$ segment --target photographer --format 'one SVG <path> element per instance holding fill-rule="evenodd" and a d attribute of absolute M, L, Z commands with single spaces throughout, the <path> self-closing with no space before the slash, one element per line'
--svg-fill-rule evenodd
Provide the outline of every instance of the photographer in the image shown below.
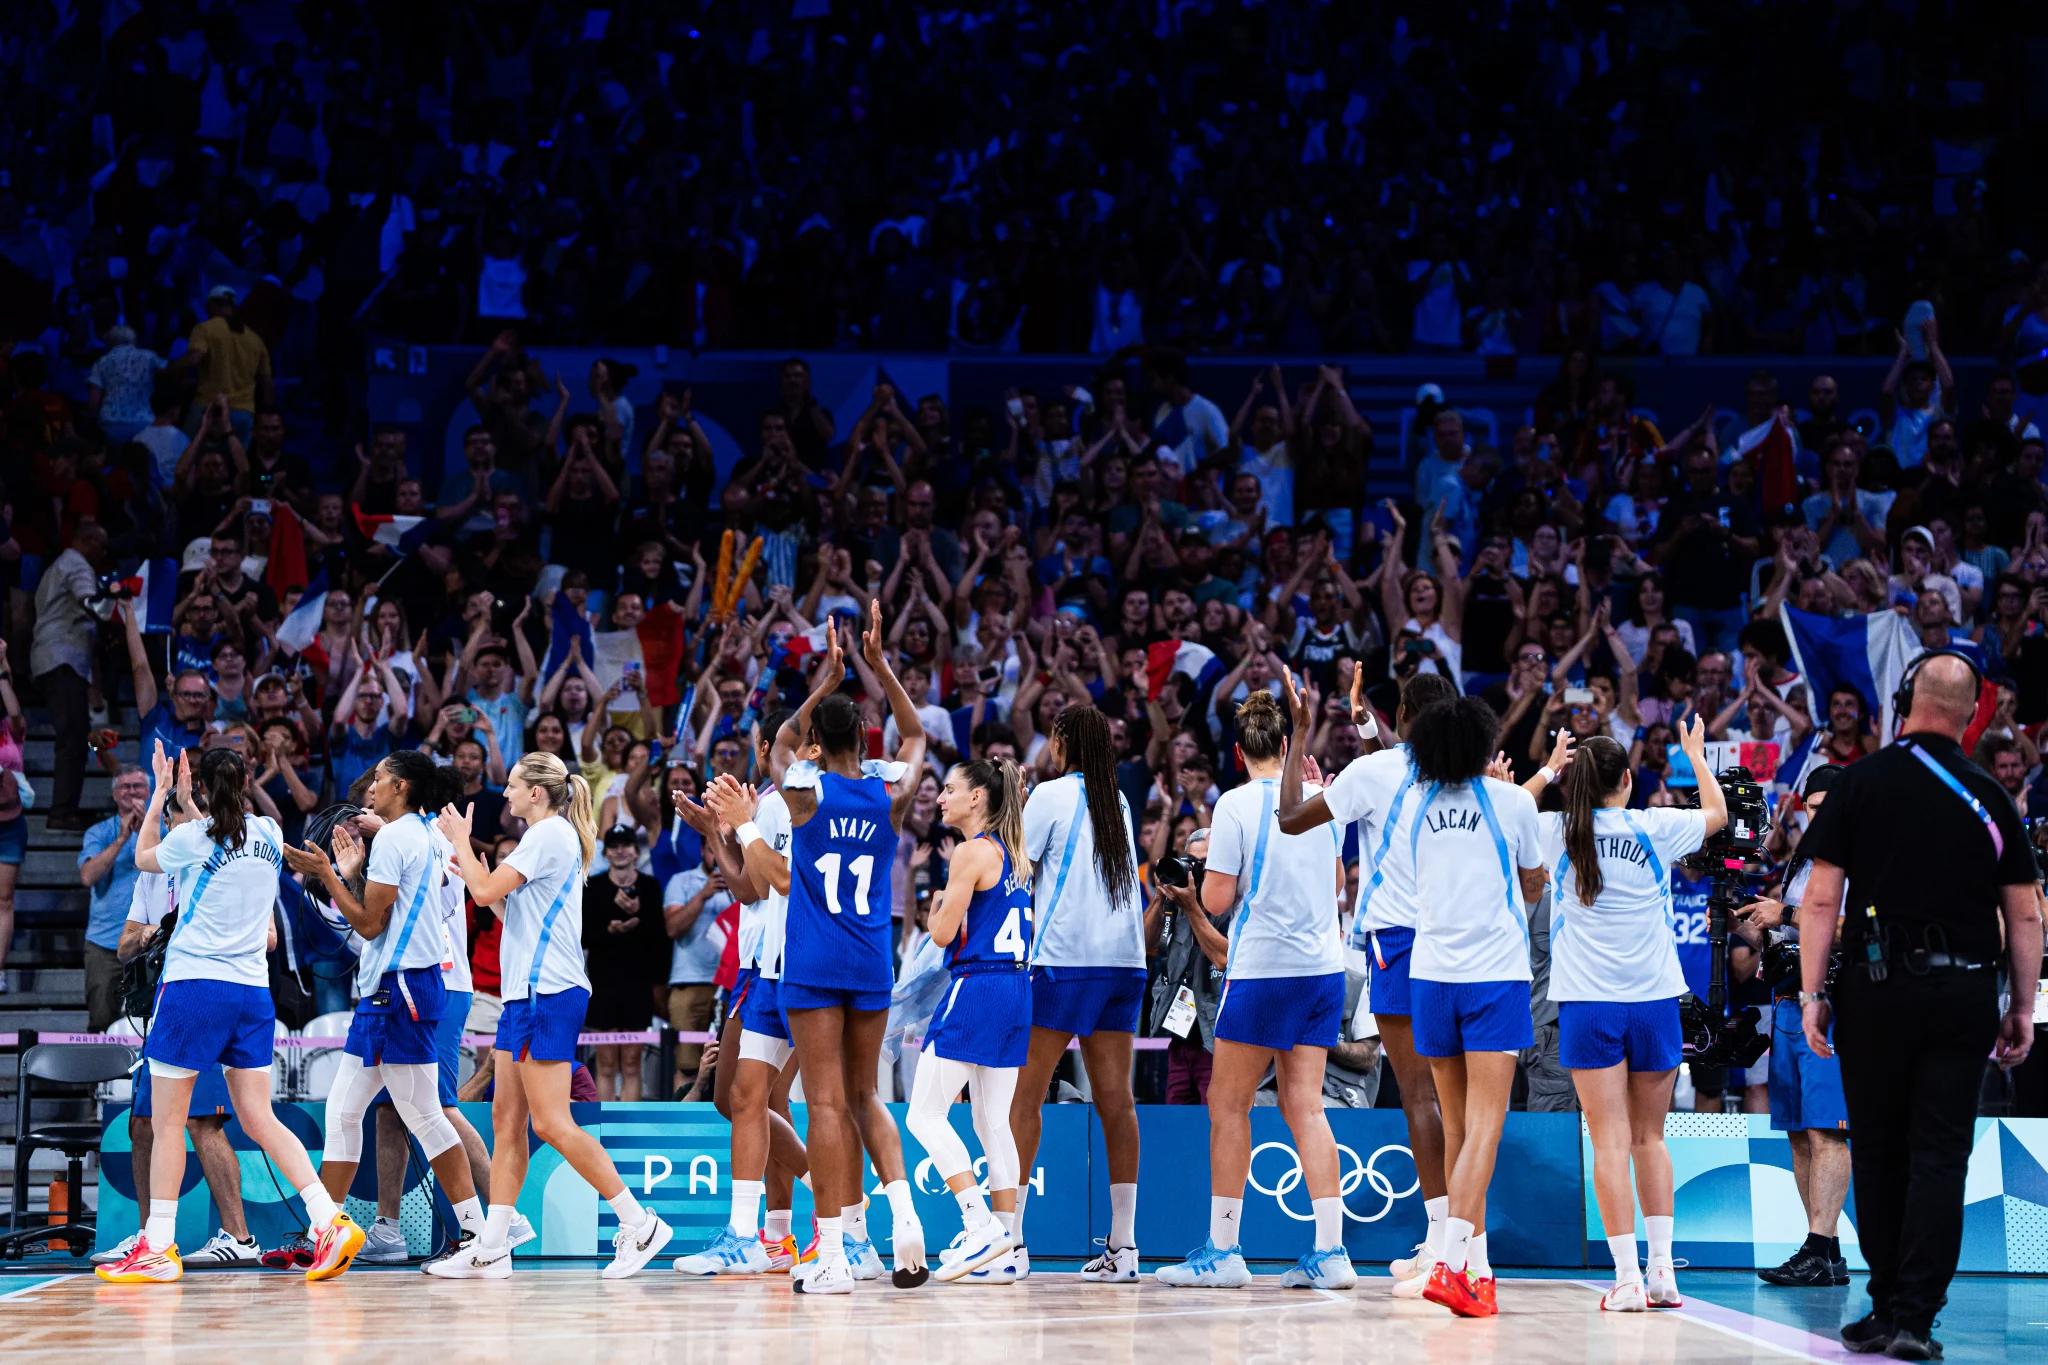
<path fill-rule="evenodd" d="M 1929 1335 L 1959 1256 L 1977 1097 L 1986 1055 L 2007 1069 L 2023 1062 L 2032 1048 L 2035 987 L 2043 951 L 2035 861 L 2011 800 L 1990 776 L 1967 760 L 1959 741 L 1975 710 L 1980 678 L 1973 663 L 1950 650 L 1923 654 L 1905 673 L 1894 701 L 1902 738 L 1844 772 L 1802 843 L 1814 866 L 1799 913 L 1803 1022 L 1807 1042 L 1819 1057 L 1835 1055 L 1828 1026 L 1837 1021 L 1862 1251 L 1870 1264 L 1872 1312 L 1840 1333 L 1850 1349 L 1918 1360 L 1940 1355 Z M 1825 988 L 1829 953 L 1843 912 L 1843 973 L 1834 999 Z M 2002 927 L 2012 1002 L 2001 1019 L 1997 989 Z"/>
<path fill-rule="evenodd" d="M 1810 1225 L 1807 1239 L 1782 1265 L 1757 1271 L 1761 1280 L 1779 1286 L 1843 1286 L 1850 1282 L 1836 1231 L 1851 1175 L 1846 1112 L 1839 1059 L 1817 1055 L 1805 1040 L 1797 994 L 1800 986 L 1797 926 L 1789 923 L 1809 885 L 1813 866 L 1809 856 L 1796 848 L 1786 868 L 1780 899 L 1762 898 L 1736 911 L 1745 926 L 1769 938 L 1763 953 L 1763 972 L 1773 988 L 1772 1045 L 1768 1055 L 1771 1126 L 1789 1137 L 1796 1186 Z M 1802 798 L 1808 812 L 1817 814 L 1844 768 L 1829 763 L 1809 773 Z"/>
<path fill-rule="evenodd" d="M 1210 833 L 1206 826 L 1189 831 L 1180 854 L 1162 858 L 1154 867 L 1155 896 L 1146 914 L 1146 940 L 1152 956 L 1164 958 L 1160 970 L 1153 976 L 1147 1016 L 1147 1034 L 1168 1037 L 1165 1104 L 1205 1104 L 1213 1064 L 1214 1026 L 1223 986 L 1223 971 L 1205 956 L 1191 919 L 1202 912 L 1199 894 Z"/>

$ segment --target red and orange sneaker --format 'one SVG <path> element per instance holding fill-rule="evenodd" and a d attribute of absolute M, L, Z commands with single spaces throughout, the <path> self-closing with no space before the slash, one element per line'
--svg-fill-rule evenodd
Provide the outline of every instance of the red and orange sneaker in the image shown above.
<path fill-rule="evenodd" d="M 1468 1281 L 1473 1299 L 1479 1310 L 1469 1316 L 1498 1316 L 1496 1289 L 1496 1280 L 1493 1276 L 1477 1277 L 1468 1275 Z"/>
<path fill-rule="evenodd" d="M 317 1232 L 314 1238 L 314 1261 L 304 1274 L 308 1281 L 322 1281 L 338 1277 L 345 1273 L 367 1239 L 363 1231 L 346 1213 L 337 1213 L 328 1227 Z"/>
<path fill-rule="evenodd" d="M 779 1240 L 771 1239 L 764 1231 L 760 1236 L 760 1241 L 769 1258 L 768 1273 L 789 1273 L 804 1257 L 804 1253 L 800 1253 L 793 1235 L 786 1235 Z"/>
<path fill-rule="evenodd" d="M 1488 1298 L 1483 1301 L 1475 1290 L 1472 1279 L 1466 1272 L 1450 1270 L 1446 1264 L 1437 1263 L 1421 1295 L 1427 1300 L 1449 1309 L 1456 1315 L 1463 1317 L 1491 1316 L 1498 1312 L 1491 1299 L 1492 1281 L 1486 1280 Z"/>
<path fill-rule="evenodd" d="M 182 1278 L 183 1266 L 174 1243 L 161 1251 L 153 1249 L 145 1237 L 138 1237 L 132 1249 L 118 1262 L 97 1266 L 94 1271 L 99 1279 L 111 1283 L 160 1283 L 174 1282 Z"/>

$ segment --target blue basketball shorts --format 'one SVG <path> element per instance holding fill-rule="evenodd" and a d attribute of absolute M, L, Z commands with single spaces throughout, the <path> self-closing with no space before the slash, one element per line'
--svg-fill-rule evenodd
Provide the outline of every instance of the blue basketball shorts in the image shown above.
<path fill-rule="evenodd" d="M 1143 968 L 1038 966 L 1030 974 L 1031 1024 L 1036 1028 L 1083 1037 L 1099 1032 L 1135 1034 L 1137 1030 L 1145 994 L 1146 974 Z"/>
<path fill-rule="evenodd" d="M 234 1112 L 222 1068 L 218 1063 L 198 1071 L 188 1105 L 188 1118 L 233 1117 Z M 153 1079 L 147 1064 L 136 1069 L 133 1080 L 132 1113 L 135 1117 L 153 1118 Z"/>
<path fill-rule="evenodd" d="M 144 1051 L 148 1060 L 200 1072 L 217 1064 L 240 1069 L 267 1069 L 272 1063 L 276 1018 L 269 987 L 212 979 L 182 979 L 161 984 Z"/>
<path fill-rule="evenodd" d="M 1473 1052 L 1518 1052 L 1534 1045 L 1529 981 L 1441 982 L 1416 979 L 1411 981 L 1412 1027 L 1417 1053 L 1429 1057 L 1451 1057 Z"/>
<path fill-rule="evenodd" d="M 1215 1038 L 1254 1047 L 1287 1051 L 1299 1046 L 1332 1047 L 1340 1040 L 1345 990 L 1345 973 L 1339 971 L 1318 976 L 1232 979 L 1226 982 L 1215 1022 Z"/>
<path fill-rule="evenodd" d="M 1022 1067 L 1027 1059 L 1030 1039 L 1032 984 L 1028 973 L 1020 967 L 1003 967 L 987 971 L 957 971 L 926 1033 L 925 1050 L 943 1059 L 987 1067 Z"/>
<path fill-rule="evenodd" d="M 577 1053 L 577 1039 L 583 1025 L 590 996 L 589 990 L 580 987 L 548 994 L 531 994 L 524 998 L 505 1002 L 496 1037 L 496 1046 L 520 1061 L 575 1062 Z"/>
<path fill-rule="evenodd" d="M 878 1012 L 887 1010 L 891 1002 L 891 990 L 884 988 L 862 988 L 802 985 L 783 979 L 778 986 L 778 1003 L 785 1030 L 781 1036 L 788 1037 L 787 1020 L 790 1013 L 810 1010 L 838 1008 L 853 1012 Z"/>
<path fill-rule="evenodd" d="M 436 1033 L 447 1008 L 447 995 L 440 967 L 428 966 L 384 974 L 374 992 L 358 1001 L 343 1051 L 369 1066 L 382 1064 L 421 1065 L 438 1062 Z"/>
<path fill-rule="evenodd" d="M 1654 1073 L 1675 1070 L 1682 1060 L 1682 1033 L 1676 997 L 1667 999 L 1624 1003 L 1579 1001 L 1559 1002 L 1560 1063 L 1569 1070 L 1603 1069 L 1625 1061 L 1630 1073 Z"/>
<path fill-rule="evenodd" d="M 1367 989 L 1371 1012 L 1375 1015 L 1406 1016 L 1412 1014 L 1412 993 L 1410 971 L 1414 929 L 1397 927 L 1369 931 L 1366 937 L 1366 955 L 1370 964 Z"/>
<path fill-rule="evenodd" d="M 1804 1035 L 1802 1011 L 1796 1000 L 1778 1000 L 1773 1007 L 1773 1034 L 1769 1060 L 1769 1100 L 1772 1129 L 1782 1131 L 1832 1130 L 1847 1133 L 1848 1121 L 1839 1058 L 1821 1058 L 1811 1050 Z M 1832 1022 L 1828 1036 L 1832 1043 Z"/>

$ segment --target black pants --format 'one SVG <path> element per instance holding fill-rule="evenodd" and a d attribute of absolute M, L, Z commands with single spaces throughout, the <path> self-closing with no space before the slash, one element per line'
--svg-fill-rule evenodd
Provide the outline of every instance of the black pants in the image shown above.
<path fill-rule="evenodd" d="M 60 666 L 35 677 L 51 717 L 54 743 L 54 782 L 48 809 L 51 814 L 72 814 L 78 811 L 83 786 L 88 750 L 89 715 L 86 678 L 67 666 Z"/>
<path fill-rule="evenodd" d="M 1966 1166 L 1973 1142 L 1977 1092 L 1999 1021 L 1995 972 L 1942 970 L 1916 978 L 1894 965 L 1886 981 L 1874 984 L 1858 969 L 1845 972 L 1837 992 L 1835 1034 L 1848 1110 L 1858 1236 L 1870 1269 L 1869 1291 L 1879 1319 L 1926 1335 L 1954 1274 L 1961 1247 Z"/>

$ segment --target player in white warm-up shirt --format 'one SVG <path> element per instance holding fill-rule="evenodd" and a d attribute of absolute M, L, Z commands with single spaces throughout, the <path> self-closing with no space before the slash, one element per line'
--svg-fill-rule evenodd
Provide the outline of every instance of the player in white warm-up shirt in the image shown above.
<path fill-rule="evenodd" d="M 1564 812 L 1542 816 L 1545 861 L 1553 870 L 1549 994 L 1559 1007 L 1560 1060 L 1571 1071 L 1594 1147 L 1594 1186 L 1618 1279 L 1601 1306 L 1614 1312 L 1680 1305 L 1672 1255 L 1673 1176 L 1662 1135 L 1682 1046 L 1678 999 L 1686 990 L 1673 929 L 1672 867 L 1726 822 L 1726 800 L 1703 755 L 1704 726 L 1697 716 L 1681 730 L 1681 741 L 1699 779 L 1701 809 L 1627 809 L 1633 786 L 1627 751 L 1610 737 L 1598 736 L 1579 744 L 1564 778 Z M 1637 1266 L 1631 1158 L 1650 1245 L 1648 1285 Z"/>
<path fill-rule="evenodd" d="M 1499 726 L 1491 708 L 1471 697 L 1432 706 L 1413 722 L 1407 739 L 1422 795 L 1406 831 L 1416 869 L 1419 913 L 1411 971 L 1412 1018 L 1417 1051 L 1430 1061 L 1442 1107 L 1450 1205 L 1442 1260 L 1433 1270 L 1422 1296 L 1463 1316 L 1492 1316 L 1498 1310 L 1483 1234 L 1486 1196 L 1520 1050 L 1533 1045 L 1527 903 L 1541 893 L 1544 875 L 1536 805 L 1529 792 L 1485 774 Z"/>
<path fill-rule="evenodd" d="M 1347 763 L 1320 794 L 1303 791 L 1301 771 L 1291 764 L 1282 774 L 1277 822 L 1282 830 L 1298 834 L 1325 822 L 1359 823 L 1360 881 L 1350 941 L 1367 959 L 1366 1002 L 1397 1080 L 1427 1219 L 1427 1233 L 1412 1255 L 1391 1262 L 1395 1298 L 1419 1298 L 1442 1251 L 1447 1217 L 1443 1126 L 1430 1064 L 1416 1052 L 1411 1024 L 1411 963 L 1418 912 L 1415 871 L 1408 826 L 1424 795 L 1404 744 Z M 1425 709 L 1458 696 L 1453 682 L 1440 673 L 1417 673 L 1403 685 L 1395 723 L 1403 734 Z M 1371 716 L 1354 697 L 1354 719 L 1362 723 Z"/>
<path fill-rule="evenodd" d="M 1146 979 L 1142 904 L 1137 880 L 1134 823 L 1115 782 L 1115 753 L 1107 719 L 1094 706 L 1071 705 L 1056 716 L 1048 745 L 1063 776 L 1037 786 L 1024 805 L 1024 851 L 1033 865 L 1034 939 L 1031 950 L 1032 1033 L 1029 1057 L 1018 1082 L 1011 1117 L 1022 1172 L 1032 1171 L 1041 1134 L 1041 1110 L 1054 1072 L 1070 1041 L 1078 1037 L 1108 1155 L 1111 1219 L 1104 1252 L 1083 1266 L 1084 1281 L 1131 1282 L 1139 1275 L 1135 1233 L 1139 1137 L 1131 1079 L 1131 1061 Z M 1018 1196 L 1016 1249 L 998 1269 L 1011 1278 L 1029 1274 L 1024 1218 L 1029 1180 Z"/>
<path fill-rule="evenodd" d="M 1207 1094 L 1210 1117 L 1211 1208 L 1209 1240 L 1184 1262 L 1156 1272 L 1161 1283 L 1185 1287 L 1239 1287 L 1252 1282 L 1239 1242 L 1243 1196 L 1251 1161 L 1251 1110 L 1256 1092 L 1270 1068 L 1277 1075 L 1279 1103 L 1299 1156 L 1313 1211 L 1312 1247 L 1282 1278 L 1287 1286 L 1348 1290 L 1357 1277 L 1344 1245 L 1338 1152 L 1324 1112 L 1323 1090 L 1328 1050 L 1341 1039 L 1346 985 L 1337 913 L 1344 880 L 1340 826 L 1289 835 L 1276 822 L 1281 765 L 1303 761 L 1288 748 L 1286 720 L 1271 694 L 1256 691 L 1236 712 L 1237 755 L 1251 780 L 1222 794 L 1213 815 L 1200 900 L 1174 893 L 1205 955 L 1225 966 L 1225 985 L 1215 1022 L 1214 1063 Z M 1227 940 L 1210 916 L 1230 914 Z"/>

